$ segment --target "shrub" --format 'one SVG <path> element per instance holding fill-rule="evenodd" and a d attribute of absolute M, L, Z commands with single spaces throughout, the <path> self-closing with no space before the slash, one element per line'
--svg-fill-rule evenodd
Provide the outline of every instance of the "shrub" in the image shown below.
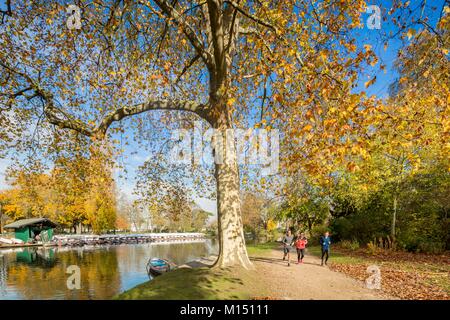
<path fill-rule="evenodd" d="M 358 241 L 356 240 L 348 241 L 350 240 L 344 240 L 340 242 L 340 246 L 345 249 L 354 250 L 355 250 L 359 249 L 360 245 Z"/>
<path fill-rule="evenodd" d="M 441 242 L 433 242 L 429 241 L 431 242 L 419 242 L 418 246 L 417 247 L 417 251 L 425 253 L 435 254 L 439 254 L 445 251 L 445 244 Z"/>
<path fill-rule="evenodd" d="M 368 254 L 374 255 L 378 253 L 381 249 L 380 248 L 377 244 L 376 241 L 372 241 L 368 243 L 367 246 L 366 250 Z"/>
<path fill-rule="evenodd" d="M 310 233 L 310 244 L 313 245 L 318 245 L 319 243 L 320 237 L 327 231 L 329 231 L 329 228 L 325 225 L 320 225 L 313 227 Z M 333 242 L 333 234 L 330 234 L 331 239 Z"/>
<path fill-rule="evenodd" d="M 284 234 L 284 231 L 282 230 L 277 229 L 273 229 L 268 233 L 270 234 L 269 239 L 269 241 L 275 242 L 273 241 L 278 241 L 278 239 L 282 238 Z"/>

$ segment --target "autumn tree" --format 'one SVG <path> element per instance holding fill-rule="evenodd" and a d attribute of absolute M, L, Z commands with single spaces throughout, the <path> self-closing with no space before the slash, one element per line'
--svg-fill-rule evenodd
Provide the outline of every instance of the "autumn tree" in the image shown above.
<path fill-rule="evenodd" d="M 298 143 L 321 156 L 308 158 L 310 163 L 301 163 L 313 171 L 322 172 L 336 156 L 348 150 L 343 137 L 352 126 L 351 122 L 369 111 L 361 111 L 361 95 L 350 92 L 361 63 L 375 63 L 371 50 L 358 48 L 349 31 L 362 25 L 361 15 L 367 7 L 364 0 L 328 1 L 235 1 L 231 0 L 183 1 L 105 1 L 91 3 L 75 2 L 81 9 L 82 27 L 68 29 L 65 5 L 61 2 L 33 1 L 16 1 L 0 28 L 0 81 L 2 106 L 23 122 L 40 119 L 37 124 L 44 126 L 55 125 L 57 130 L 70 129 L 97 140 L 133 128 L 133 121 L 125 118 L 141 119 L 144 112 L 156 110 L 182 111 L 194 114 L 205 121 L 223 137 L 235 142 L 230 129 L 254 123 L 255 104 L 258 108 L 258 125 L 269 129 L 281 121 L 291 126 L 287 135 L 294 144 Z M 221 139 L 216 135 L 213 155 L 226 155 L 225 160 L 214 163 L 216 187 L 220 251 L 217 265 L 221 267 L 236 265 L 251 267 L 245 247 L 241 216 L 238 169 L 234 144 L 219 143 Z"/>
<path fill-rule="evenodd" d="M 115 186 L 110 169 L 105 162 L 105 156 L 95 145 L 91 145 L 89 154 L 84 154 L 78 151 L 57 155 L 52 169 L 47 174 L 41 167 L 10 167 L 7 177 L 11 187 L 2 192 L 3 210 L 7 216 L 13 220 L 35 217 L 46 217 L 53 220 L 62 227 L 81 231 L 81 226 L 92 228 L 96 233 L 114 229 L 116 219 Z"/>
<path fill-rule="evenodd" d="M 424 20 L 420 20 L 423 28 L 405 30 L 404 37 L 409 39 L 409 43 L 400 50 L 395 65 L 400 77 L 390 85 L 390 97 L 384 101 L 378 101 L 376 112 L 370 113 L 363 123 L 366 127 L 371 126 L 372 132 L 366 140 L 367 147 L 362 157 L 353 157 L 358 172 L 359 182 L 353 184 L 355 188 L 366 194 L 382 189 L 391 195 L 391 237 L 396 238 L 397 217 L 402 206 L 399 199 L 406 180 L 415 180 L 415 176 L 420 176 L 449 166 L 448 152 L 449 128 L 449 73 L 448 46 L 450 42 L 449 26 L 450 22 L 450 8 L 444 6 L 436 26 L 431 26 Z"/>
<path fill-rule="evenodd" d="M 242 212 L 243 222 L 244 228 L 253 233 L 257 235 L 259 229 L 264 228 L 263 211 L 264 211 L 265 199 L 264 199 L 256 194 L 248 192 L 245 192 L 242 196 Z"/>
<path fill-rule="evenodd" d="M 196 206 L 192 207 L 191 205 L 191 211 L 192 209 L 191 217 L 192 215 L 190 226 L 191 230 L 198 232 L 200 232 L 205 229 L 206 229 L 208 220 L 212 215 L 213 214 L 200 208 Z"/>

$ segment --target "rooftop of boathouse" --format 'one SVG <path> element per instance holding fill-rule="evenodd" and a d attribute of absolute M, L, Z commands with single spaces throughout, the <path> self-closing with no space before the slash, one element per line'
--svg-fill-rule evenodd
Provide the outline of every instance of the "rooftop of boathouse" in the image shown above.
<path fill-rule="evenodd" d="M 12 223 L 8 224 L 3 227 L 6 229 L 19 229 L 30 226 L 39 226 L 55 228 L 56 224 L 46 218 L 31 218 L 29 219 L 24 219 L 18 220 Z"/>

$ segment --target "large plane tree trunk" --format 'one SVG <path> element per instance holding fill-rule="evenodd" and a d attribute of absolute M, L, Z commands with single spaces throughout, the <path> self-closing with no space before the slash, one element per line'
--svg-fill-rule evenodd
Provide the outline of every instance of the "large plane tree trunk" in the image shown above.
<path fill-rule="evenodd" d="M 213 127 L 217 130 L 215 138 L 213 140 L 213 146 L 215 162 L 215 172 L 217 201 L 218 223 L 219 247 L 219 256 L 214 267 L 224 268 L 234 266 L 243 267 L 251 270 L 253 266 L 248 257 L 245 242 L 241 212 L 240 189 L 239 172 L 237 158 L 235 137 L 229 114 L 225 106 L 226 96 L 219 97 L 214 93 L 210 99 L 214 104 L 214 109 L 218 115 L 213 122 Z"/>
<path fill-rule="evenodd" d="M 239 192 L 239 177 L 237 163 L 236 162 L 229 164 L 215 164 L 215 172 L 217 188 L 218 224 L 219 242 L 219 256 L 215 266 L 222 268 L 233 266 L 240 266 L 249 269 L 253 267 L 248 257 L 245 243 L 241 213 L 241 206 Z"/>

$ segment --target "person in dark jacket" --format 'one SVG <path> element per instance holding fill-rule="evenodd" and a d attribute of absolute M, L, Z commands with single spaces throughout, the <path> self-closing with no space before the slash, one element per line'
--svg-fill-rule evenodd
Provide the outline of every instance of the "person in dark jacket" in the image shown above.
<path fill-rule="evenodd" d="M 329 257 L 329 253 L 331 242 L 331 240 L 329 236 L 329 232 L 325 232 L 324 237 L 323 235 L 320 239 L 321 250 L 322 252 L 321 259 L 321 263 L 322 267 L 324 263 L 324 257 L 325 259 L 325 265 L 327 265 L 327 262 Z"/>

